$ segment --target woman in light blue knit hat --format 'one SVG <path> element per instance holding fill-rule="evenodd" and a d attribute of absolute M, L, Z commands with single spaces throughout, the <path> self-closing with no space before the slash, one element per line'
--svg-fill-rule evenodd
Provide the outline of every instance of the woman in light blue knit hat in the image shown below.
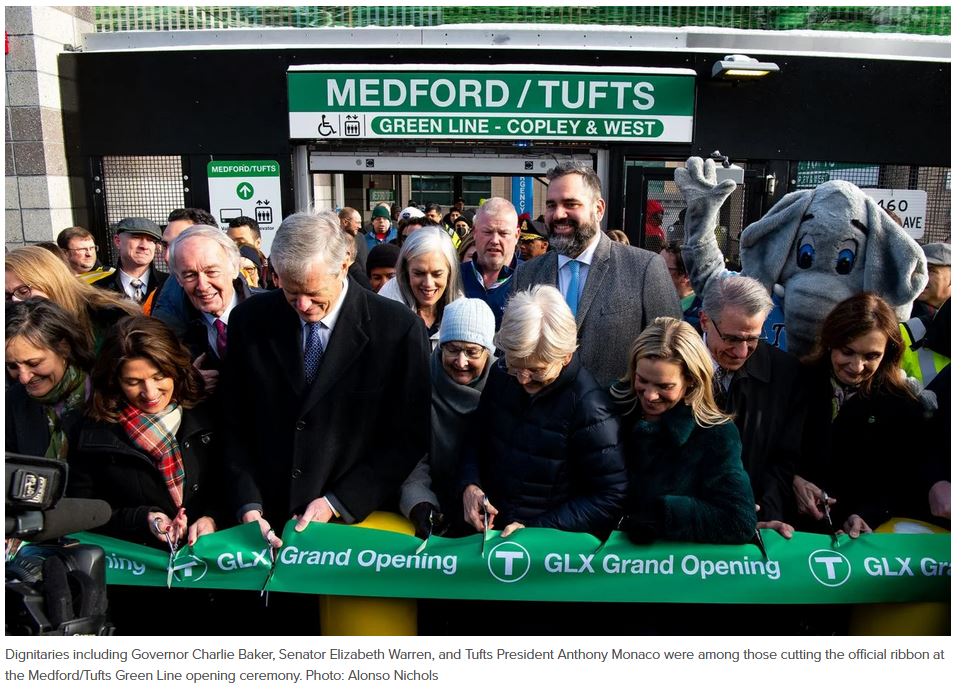
<path fill-rule="evenodd" d="M 481 299 L 463 298 L 451 302 L 445 309 L 439 331 L 439 347 L 434 350 L 431 360 L 432 405 L 432 440 L 430 454 L 417 465 L 402 487 L 400 509 L 412 522 L 419 537 L 425 538 L 432 530 L 434 534 L 452 524 L 463 528 L 459 479 L 464 439 L 468 437 L 470 416 L 478 405 L 493 359 L 494 348 L 495 318 L 487 304 Z"/>

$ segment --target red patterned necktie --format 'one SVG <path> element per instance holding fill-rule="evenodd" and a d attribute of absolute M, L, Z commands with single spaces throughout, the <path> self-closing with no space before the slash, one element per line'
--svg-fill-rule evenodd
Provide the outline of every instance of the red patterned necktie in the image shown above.
<path fill-rule="evenodd" d="M 224 359 L 226 353 L 227 343 L 227 328 L 225 323 L 218 318 L 213 322 L 217 332 L 216 341 L 216 348 L 218 355 L 221 359 Z"/>

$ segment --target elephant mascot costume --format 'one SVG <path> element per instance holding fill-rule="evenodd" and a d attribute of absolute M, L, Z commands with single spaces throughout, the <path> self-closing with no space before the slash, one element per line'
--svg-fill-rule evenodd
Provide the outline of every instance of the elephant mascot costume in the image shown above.
<path fill-rule="evenodd" d="M 782 302 L 788 350 L 800 357 L 813 349 L 821 322 L 837 303 L 861 291 L 875 292 L 891 305 L 901 321 L 908 320 L 912 303 L 927 284 L 926 260 L 919 244 L 879 208 L 875 201 L 850 182 L 833 179 L 814 188 L 787 194 L 773 206 L 765 216 L 743 229 L 740 239 L 741 274 L 756 278 Z M 737 185 L 730 179 L 717 183 L 714 160 L 690 157 L 684 167 L 675 170 L 675 180 L 687 205 L 682 255 L 696 293 L 701 294 L 711 281 L 729 275 L 714 234 L 720 208 Z"/>

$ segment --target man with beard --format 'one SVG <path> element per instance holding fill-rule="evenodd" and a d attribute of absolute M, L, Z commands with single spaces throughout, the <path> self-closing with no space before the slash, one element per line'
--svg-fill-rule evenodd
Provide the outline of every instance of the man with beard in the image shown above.
<path fill-rule="evenodd" d="M 623 375 L 632 341 L 659 315 L 680 318 L 681 314 L 673 284 L 663 259 L 653 252 L 613 242 L 599 229 L 607 205 L 602 197 L 599 179 L 593 168 L 574 161 L 560 164 L 547 174 L 549 182 L 545 214 L 551 251 L 518 267 L 512 291 L 524 290 L 535 284 L 555 285 L 565 297 L 576 319 L 582 362 L 602 385 L 606 385 Z"/>
<path fill-rule="evenodd" d="M 495 328 L 499 330 L 505 304 L 510 293 L 516 266 L 515 251 L 520 233 L 518 227 L 518 216 L 513 204 L 504 198 L 495 197 L 486 201 L 477 211 L 473 230 L 477 251 L 471 260 L 461 264 L 461 270 L 465 297 L 482 299 L 495 315 Z"/>

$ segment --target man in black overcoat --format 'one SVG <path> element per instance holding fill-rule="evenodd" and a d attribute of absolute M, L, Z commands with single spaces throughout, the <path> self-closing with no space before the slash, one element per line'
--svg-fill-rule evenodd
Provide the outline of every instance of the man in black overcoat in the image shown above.
<path fill-rule="evenodd" d="M 228 347 L 222 379 L 226 449 L 235 509 L 241 522 L 258 521 L 265 539 L 274 546 L 281 546 L 280 534 L 288 518 L 298 518 L 296 529 L 304 530 L 310 522 L 361 521 L 377 508 L 396 505 L 398 488 L 429 447 L 429 346 L 424 325 L 409 308 L 363 289 L 347 277 L 350 237 L 341 230 L 336 215 L 299 213 L 284 219 L 272 244 L 271 261 L 281 281 L 281 289 L 252 296 L 237 307 L 228 324 Z"/>

